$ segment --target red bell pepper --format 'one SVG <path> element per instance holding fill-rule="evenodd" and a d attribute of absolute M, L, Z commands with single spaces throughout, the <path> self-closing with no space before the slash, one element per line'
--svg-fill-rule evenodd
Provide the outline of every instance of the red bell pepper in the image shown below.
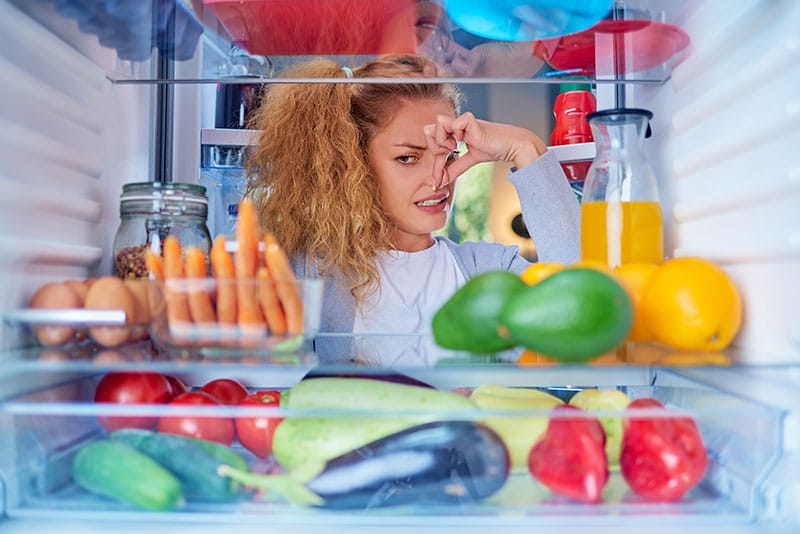
<path fill-rule="evenodd" d="M 632 490 L 646 499 L 656 501 L 677 501 L 701 481 L 708 467 L 708 457 L 698 426 L 693 419 L 683 416 L 638 416 L 633 413 L 642 409 L 667 410 L 658 400 L 650 398 L 635 399 L 628 407 L 624 419 L 624 431 L 620 462 L 622 474 Z"/>
<path fill-rule="evenodd" d="M 580 501 L 594 503 L 601 499 L 603 489 L 608 479 L 608 470 L 605 449 L 605 433 L 599 420 L 574 406 L 563 405 L 554 407 L 545 433 L 531 450 L 528 459 L 528 466 L 530 474 L 554 493 Z M 576 412 L 576 417 L 569 417 L 569 412 Z"/>

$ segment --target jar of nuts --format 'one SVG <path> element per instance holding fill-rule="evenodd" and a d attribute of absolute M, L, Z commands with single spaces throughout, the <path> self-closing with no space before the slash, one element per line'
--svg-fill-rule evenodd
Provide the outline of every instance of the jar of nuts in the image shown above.
<path fill-rule="evenodd" d="M 120 200 L 120 223 L 114 241 L 114 274 L 123 279 L 147 278 L 148 273 L 145 261 L 145 251 L 149 250 L 160 256 L 163 240 L 169 235 L 175 235 L 183 246 L 197 246 L 208 256 L 211 240 L 207 226 L 208 204 L 205 187 L 195 184 L 172 182 L 144 182 L 124 184 Z"/>

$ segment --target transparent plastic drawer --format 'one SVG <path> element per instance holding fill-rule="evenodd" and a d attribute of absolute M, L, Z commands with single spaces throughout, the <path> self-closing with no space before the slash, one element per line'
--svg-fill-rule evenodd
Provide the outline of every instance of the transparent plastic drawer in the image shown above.
<path fill-rule="evenodd" d="M 766 484 L 783 459 L 783 436 L 786 413 L 683 376 L 680 370 L 645 366 L 625 367 L 557 366 L 527 369 L 505 364 L 395 368 L 336 365 L 320 366 L 217 363 L 209 365 L 168 361 L 113 366 L 57 366 L 19 369 L 29 386 L 0 402 L 0 478 L 6 491 L 5 513 L 8 518 L 62 517 L 75 520 L 212 522 L 357 524 L 492 524 L 501 517 L 506 524 L 559 524 L 658 525 L 751 523 L 777 520 L 788 511 L 781 509 L 781 489 Z M 449 407 L 445 408 L 386 408 L 381 401 L 342 408 L 341 399 L 312 408 L 291 406 L 185 406 L 172 404 L 126 405 L 94 402 L 95 388 L 108 371 L 146 371 L 177 376 L 192 392 L 215 378 L 233 378 L 251 391 L 266 390 L 291 391 L 299 383 L 328 378 L 406 384 L 420 382 L 435 390 L 466 397 L 482 386 L 534 390 L 566 403 L 584 389 L 617 390 L 634 399 L 650 397 L 665 405 L 667 415 L 688 418 L 697 424 L 708 458 L 708 467 L 699 483 L 677 500 L 665 501 L 643 497 L 632 490 L 616 461 L 608 460 L 609 477 L 597 502 L 584 502 L 557 493 L 533 476 L 525 462 L 488 463 L 495 478 L 491 491 L 473 493 L 472 478 L 480 474 L 455 461 L 445 478 L 436 481 L 449 497 L 419 490 L 401 474 L 368 499 L 344 508 L 300 502 L 268 489 L 244 491 L 235 498 L 220 501 L 189 497 L 168 511 L 152 511 L 91 492 L 75 482 L 73 467 L 77 454 L 88 445 L 114 436 L 100 421 L 136 416 L 155 420 L 193 418 L 205 423 L 236 420 L 261 417 L 277 419 L 303 428 L 313 442 L 328 424 L 352 433 L 383 426 L 390 437 L 407 428 L 470 425 L 502 433 L 499 427 L 537 428 L 540 433 L 553 421 L 567 417 L 541 405 L 527 409 Z M 229 447 L 245 460 L 248 472 L 272 475 L 291 475 L 320 469 L 316 459 L 295 454 L 288 470 L 275 455 L 255 455 L 234 432 Z M 580 417 L 613 419 L 631 415 L 623 409 L 585 409 Z M 409 491 L 412 497 L 398 500 L 386 496 Z M 472 454 L 455 448 L 454 458 Z M 300 441 L 296 445 L 299 452 L 310 445 Z M 368 455 L 371 445 L 358 449 Z M 642 412 L 659 418 L 661 412 Z"/>

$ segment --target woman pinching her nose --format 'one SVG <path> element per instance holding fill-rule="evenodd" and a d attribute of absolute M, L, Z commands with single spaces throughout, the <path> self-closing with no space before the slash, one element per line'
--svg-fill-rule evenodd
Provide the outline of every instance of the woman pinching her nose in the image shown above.
<path fill-rule="evenodd" d="M 433 171 L 435 177 L 441 177 L 438 183 L 445 185 L 476 164 L 484 162 L 510 162 L 518 169 L 524 167 L 538 158 L 547 150 L 545 143 L 530 130 L 512 125 L 496 123 L 477 119 L 471 112 L 466 112 L 455 118 L 439 114 L 435 123 L 426 125 L 424 129 L 429 148 L 437 155 Z M 451 164 L 447 165 L 451 153 L 458 150 L 459 142 L 463 142 L 468 150 Z"/>
<path fill-rule="evenodd" d="M 431 319 L 442 303 L 470 278 L 488 270 L 506 270 L 520 274 L 530 263 L 519 254 L 518 247 L 486 242 L 457 243 L 433 233 L 446 225 L 458 176 L 477 163 L 495 161 L 512 163 L 516 168 L 508 175 L 519 196 L 525 220 L 541 261 L 573 262 L 579 258 L 579 205 L 557 161 L 537 135 L 524 128 L 477 119 L 471 112 L 460 113 L 461 97 L 455 86 L 445 83 L 417 83 L 414 78 L 442 78 L 437 66 L 422 55 L 389 55 L 348 70 L 325 58 L 288 68 L 283 75 L 289 78 L 342 78 L 335 82 L 269 84 L 252 127 L 263 130 L 249 162 L 250 180 L 248 194 L 255 199 L 263 229 L 272 231 L 291 257 L 297 277 L 325 279 L 321 332 L 364 334 L 429 334 Z"/>

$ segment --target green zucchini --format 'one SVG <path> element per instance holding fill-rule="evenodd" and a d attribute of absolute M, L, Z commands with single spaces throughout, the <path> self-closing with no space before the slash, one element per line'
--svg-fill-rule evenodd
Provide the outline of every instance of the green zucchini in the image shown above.
<path fill-rule="evenodd" d="M 470 399 L 458 394 L 431 388 L 364 378 L 321 377 L 299 382 L 290 389 L 284 404 L 290 409 L 324 409 L 334 411 L 335 415 L 306 417 L 288 417 L 279 424 L 273 437 L 273 454 L 278 462 L 300 480 L 308 480 L 322 470 L 328 460 L 379 439 L 419 424 L 448 418 L 448 411 L 477 410 L 476 405 Z M 376 417 L 347 413 L 360 410 L 385 415 Z"/>
<path fill-rule="evenodd" d="M 150 457 L 121 441 L 104 439 L 87 444 L 78 451 L 73 464 L 73 478 L 76 484 L 92 493 L 108 497 L 139 508 L 155 511 L 166 511 L 174 509 L 182 505 L 184 501 L 181 483 L 175 476 Z"/>
<path fill-rule="evenodd" d="M 125 443 L 146 454 L 175 475 L 181 482 L 187 499 L 205 501 L 225 502 L 235 500 L 246 493 L 240 483 L 218 475 L 218 468 L 223 464 L 239 469 L 248 469 L 246 461 L 232 449 L 216 443 L 178 435 L 154 432 L 141 429 L 123 429 L 112 433 L 111 438 Z"/>

